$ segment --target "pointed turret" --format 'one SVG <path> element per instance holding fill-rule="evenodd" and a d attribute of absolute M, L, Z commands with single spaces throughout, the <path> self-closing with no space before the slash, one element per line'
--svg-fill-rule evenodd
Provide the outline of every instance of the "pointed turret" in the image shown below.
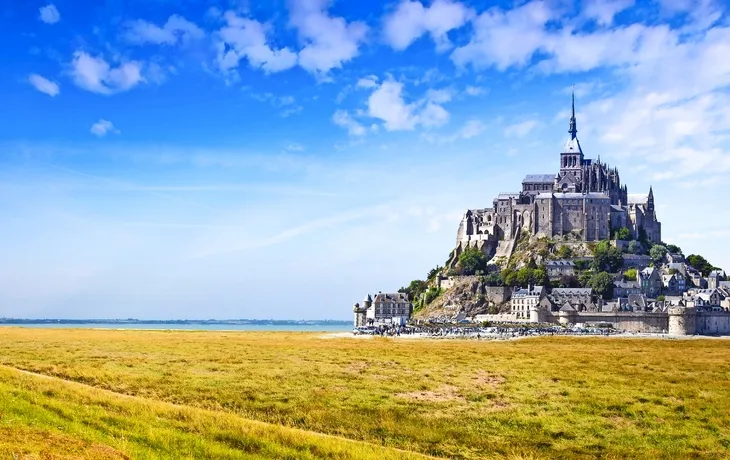
<path fill-rule="evenodd" d="M 569 132 L 571 135 L 571 140 L 576 139 L 577 134 L 577 130 L 575 114 L 575 96 L 574 87 L 573 85 L 572 98 L 572 114 L 570 120 Z"/>

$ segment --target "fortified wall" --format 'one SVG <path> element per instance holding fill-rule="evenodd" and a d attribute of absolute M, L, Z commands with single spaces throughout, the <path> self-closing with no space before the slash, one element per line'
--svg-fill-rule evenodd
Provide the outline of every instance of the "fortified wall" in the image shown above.
<path fill-rule="evenodd" d="M 483 321 L 528 323 L 547 323 L 567 325 L 575 324 L 600 325 L 610 324 L 614 329 L 630 332 L 643 333 L 666 333 L 677 336 L 692 335 L 730 335 L 730 311 L 699 311 L 694 308 L 678 307 L 669 308 L 668 313 L 660 312 L 586 312 L 568 311 L 550 312 L 543 309 L 535 308 L 531 310 L 529 319 L 519 319 L 512 313 L 493 315 L 476 315 L 475 320 L 479 322 Z"/>

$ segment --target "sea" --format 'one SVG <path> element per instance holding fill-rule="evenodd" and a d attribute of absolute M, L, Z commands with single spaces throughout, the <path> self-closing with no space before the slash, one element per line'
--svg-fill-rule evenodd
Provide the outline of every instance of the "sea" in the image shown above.
<path fill-rule="evenodd" d="M 69 329 L 115 329 L 138 330 L 180 330 L 203 331 L 249 331 L 310 332 L 339 332 L 352 331 L 352 324 L 212 324 L 184 323 L 180 324 L 170 323 L 83 323 L 0 323 L 0 328 L 7 327 L 41 328 L 46 329 L 50 328 Z"/>

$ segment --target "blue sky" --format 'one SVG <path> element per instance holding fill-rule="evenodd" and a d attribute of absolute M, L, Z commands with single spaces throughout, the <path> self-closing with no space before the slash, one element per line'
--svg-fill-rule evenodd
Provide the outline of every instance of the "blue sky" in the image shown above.
<path fill-rule="evenodd" d="M 665 240 L 730 269 L 728 190 L 730 175 L 730 17 L 726 3 L 714 0 L 469 2 L 329 2 L 322 0 L 287 0 L 256 5 L 246 1 L 91 1 L 83 3 L 60 0 L 53 2 L 5 2 L 1 8 L 4 40 L 0 139 L 0 317 L 267 318 L 351 318 L 350 306 L 368 292 L 394 290 L 445 261 L 454 244 L 460 215 L 468 208 L 488 207 L 496 193 L 517 190 L 524 174 L 557 172 L 560 147 L 567 136 L 571 84 L 576 86 L 578 133 L 586 155 L 617 166 L 631 193 L 644 193 L 653 185 Z"/>

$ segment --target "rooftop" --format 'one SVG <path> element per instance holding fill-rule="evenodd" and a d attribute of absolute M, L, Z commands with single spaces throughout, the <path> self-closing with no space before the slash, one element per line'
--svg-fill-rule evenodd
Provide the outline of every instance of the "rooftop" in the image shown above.
<path fill-rule="evenodd" d="M 522 183 L 554 183 L 555 179 L 555 174 L 535 174 L 533 175 L 526 175 Z"/>

